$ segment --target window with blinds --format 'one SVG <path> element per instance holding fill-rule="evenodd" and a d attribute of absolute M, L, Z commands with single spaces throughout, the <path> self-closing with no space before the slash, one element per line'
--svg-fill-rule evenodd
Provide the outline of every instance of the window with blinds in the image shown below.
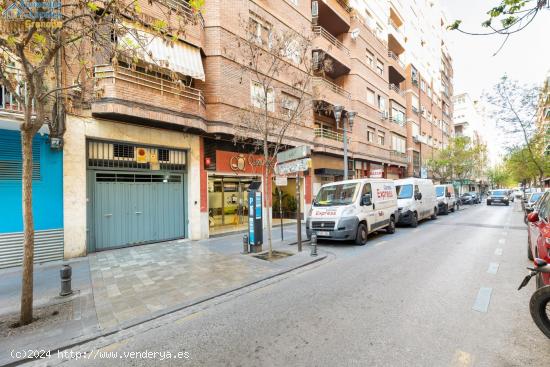
<path fill-rule="evenodd" d="M 0 181 L 6 180 L 15 181 L 20 181 L 22 178 L 22 149 L 20 132 L 13 130 L 0 130 Z M 42 139 L 37 135 L 33 140 L 33 180 L 41 180 L 40 169 L 40 152 Z"/>

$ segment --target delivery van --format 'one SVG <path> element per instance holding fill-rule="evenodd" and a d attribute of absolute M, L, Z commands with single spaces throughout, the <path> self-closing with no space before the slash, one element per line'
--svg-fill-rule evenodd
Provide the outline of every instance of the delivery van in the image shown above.
<path fill-rule="evenodd" d="M 353 241 L 358 245 L 365 245 L 367 241 L 367 234 L 384 228 L 388 233 L 394 233 L 396 224 L 398 220 L 397 197 L 393 180 L 383 179 L 357 179 L 336 182 L 323 185 L 320 189 L 313 202 L 306 224 L 306 232 L 309 239 L 314 232 L 319 239 L 343 241 Z"/>
<path fill-rule="evenodd" d="M 398 224 L 410 224 L 413 228 L 417 226 L 419 221 L 426 218 L 436 219 L 438 211 L 435 193 L 435 188 L 432 181 L 428 179 L 412 178 L 405 179 L 395 180 L 395 184 L 397 193 L 399 216 Z"/>
<path fill-rule="evenodd" d="M 449 184 L 443 184 L 439 185 L 435 185 L 436 197 L 438 209 L 438 213 L 446 215 L 450 212 L 454 212 L 458 208 L 458 204 L 456 199 L 455 191 L 453 185 Z"/>

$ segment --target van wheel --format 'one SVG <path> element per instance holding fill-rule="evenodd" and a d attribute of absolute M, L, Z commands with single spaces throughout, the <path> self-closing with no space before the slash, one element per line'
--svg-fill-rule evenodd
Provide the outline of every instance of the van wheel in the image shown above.
<path fill-rule="evenodd" d="M 456 204 L 453 204 L 450 210 L 451 212 L 455 212 L 455 208 Z"/>
<path fill-rule="evenodd" d="M 368 231 L 367 227 L 365 223 L 360 223 L 357 230 L 357 236 L 356 234 L 355 244 L 361 246 L 365 245 L 367 242 Z"/>
<path fill-rule="evenodd" d="M 434 209 L 434 210 L 433 214 L 430 217 L 431 220 L 435 220 L 437 218 L 437 214 L 438 210 L 436 206 Z"/>
<path fill-rule="evenodd" d="M 386 229 L 387 231 L 387 233 L 391 234 L 395 233 L 396 227 L 395 223 L 395 219 L 392 217 L 391 216 L 390 221 Z"/>
<path fill-rule="evenodd" d="M 449 209 L 448 205 L 445 205 L 445 206 L 444 210 L 442 214 L 447 215 L 448 215 L 450 210 Z"/>
<path fill-rule="evenodd" d="M 415 212 L 414 211 L 411 221 L 410 226 L 414 228 L 418 226 L 418 214 Z"/>

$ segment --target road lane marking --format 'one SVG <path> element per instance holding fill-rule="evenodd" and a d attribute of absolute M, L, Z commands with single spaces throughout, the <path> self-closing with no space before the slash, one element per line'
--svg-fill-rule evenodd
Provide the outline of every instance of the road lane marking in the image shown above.
<path fill-rule="evenodd" d="M 419 231 L 421 229 L 417 228 L 413 230 L 412 233 L 415 233 Z"/>
<path fill-rule="evenodd" d="M 502 234 L 503 236 L 507 236 L 508 234 L 508 232 L 504 231 L 506 232 L 502 232 Z"/>
<path fill-rule="evenodd" d="M 501 244 L 505 244 L 506 240 L 507 239 L 502 238 L 498 240 L 498 243 Z"/>
<path fill-rule="evenodd" d="M 372 247 L 376 247 L 383 244 L 389 242 L 385 240 L 382 241 L 378 242 L 373 245 Z"/>
<path fill-rule="evenodd" d="M 488 309 L 491 297 L 492 289 L 493 288 L 481 287 L 479 290 L 473 306 L 472 309 L 475 311 L 486 313 Z"/>
<path fill-rule="evenodd" d="M 451 366 L 452 367 L 469 367 L 473 366 L 474 359 L 472 355 L 471 354 L 461 350 L 456 350 Z"/>
<path fill-rule="evenodd" d="M 498 273 L 499 263 L 491 262 L 487 271 L 487 273 L 494 274 Z"/>
<path fill-rule="evenodd" d="M 501 256 L 503 253 L 503 249 L 501 248 L 497 248 L 495 251 L 495 255 Z"/>

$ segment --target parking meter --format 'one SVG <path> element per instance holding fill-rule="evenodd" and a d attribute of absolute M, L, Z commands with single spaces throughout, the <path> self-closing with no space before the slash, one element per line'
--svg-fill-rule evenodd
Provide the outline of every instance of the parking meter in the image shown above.
<path fill-rule="evenodd" d="M 254 181 L 249 185 L 248 192 L 248 236 L 250 248 L 250 251 L 254 253 L 262 251 L 263 237 L 263 222 L 262 193 L 260 189 L 261 183 L 260 181 Z"/>

